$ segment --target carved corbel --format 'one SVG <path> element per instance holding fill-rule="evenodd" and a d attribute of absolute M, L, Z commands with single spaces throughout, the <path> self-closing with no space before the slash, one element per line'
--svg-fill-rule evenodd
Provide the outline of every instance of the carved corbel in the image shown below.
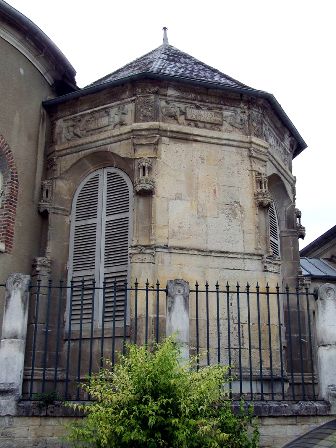
<path fill-rule="evenodd" d="M 255 175 L 255 199 L 258 206 L 259 207 L 264 208 L 268 208 L 272 202 L 272 198 L 269 192 L 268 187 L 268 181 L 267 177 L 264 173 L 258 172 L 256 172 Z"/>
<path fill-rule="evenodd" d="M 36 257 L 33 259 L 32 268 L 32 275 L 33 277 L 41 280 L 44 279 L 48 279 L 51 273 L 51 260 L 50 258 L 46 256 L 47 257 Z"/>
<path fill-rule="evenodd" d="M 296 220 L 296 229 L 298 234 L 298 238 L 304 239 L 306 234 L 306 232 L 305 228 L 301 223 L 301 212 L 300 210 L 296 208 L 295 210 Z"/>
<path fill-rule="evenodd" d="M 41 184 L 41 199 L 38 206 L 39 211 L 41 214 L 45 213 L 49 213 L 52 205 L 53 191 L 53 181 L 51 180 L 43 180 Z"/>
<path fill-rule="evenodd" d="M 155 190 L 155 181 L 151 175 L 152 167 L 152 163 L 151 159 L 147 158 L 139 159 L 137 163 L 138 173 L 138 177 L 135 182 L 135 189 L 138 194 L 143 195 L 152 195 Z"/>

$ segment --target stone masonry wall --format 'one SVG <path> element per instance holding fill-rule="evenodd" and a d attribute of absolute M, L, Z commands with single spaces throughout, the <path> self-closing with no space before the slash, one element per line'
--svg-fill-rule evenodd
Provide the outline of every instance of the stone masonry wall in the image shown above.
<path fill-rule="evenodd" d="M 66 425 L 75 419 L 68 417 L 13 417 L 8 416 L 4 417 L 0 417 L 0 448 L 67 448 L 69 445 L 63 440 L 66 433 Z M 260 432 L 260 448 L 281 448 L 287 443 L 329 421 L 334 418 L 330 416 L 286 416 L 284 417 L 263 417 L 259 418 Z"/>

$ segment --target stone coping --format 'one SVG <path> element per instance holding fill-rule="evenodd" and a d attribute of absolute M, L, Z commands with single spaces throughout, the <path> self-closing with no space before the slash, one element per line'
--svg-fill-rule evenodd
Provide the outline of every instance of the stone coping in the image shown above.
<path fill-rule="evenodd" d="M 330 403 L 326 401 L 300 401 L 296 402 L 286 401 L 265 401 L 245 402 L 245 407 L 252 403 L 254 410 L 254 415 L 258 417 L 300 416 L 323 416 L 330 415 Z M 62 402 L 55 402 L 46 406 L 40 401 L 22 401 L 17 404 L 17 416 L 23 416 L 30 417 L 34 416 L 59 417 L 79 417 L 84 416 L 82 412 L 73 409 L 67 406 Z M 233 409 L 237 412 L 239 411 L 241 404 L 239 401 L 233 401 Z"/>

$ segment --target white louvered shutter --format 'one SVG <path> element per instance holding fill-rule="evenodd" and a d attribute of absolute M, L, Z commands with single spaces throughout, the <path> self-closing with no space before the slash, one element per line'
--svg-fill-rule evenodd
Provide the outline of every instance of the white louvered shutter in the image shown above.
<path fill-rule="evenodd" d="M 119 170 L 114 168 L 105 168 L 95 172 L 86 178 L 79 187 L 74 198 L 72 211 L 69 256 L 69 283 L 73 280 L 73 288 L 71 314 L 71 322 L 79 325 L 82 312 L 82 324 L 90 323 L 93 317 L 97 325 L 102 323 L 103 307 L 104 309 L 104 322 L 113 321 L 113 312 L 116 321 L 123 320 L 126 312 L 124 284 L 128 282 L 129 250 L 131 230 L 131 183 L 127 176 Z M 93 298 L 92 280 L 95 280 L 97 288 Z M 105 294 L 105 300 L 102 289 L 104 278 L 106 283 Z M 92 314 L 92 299 L 95 301 L 94 316 Z M 70 314 L 70 295 L 68 301 L 68 317 Z M 81 287 L 83 280 L 85 285 L 84 294 Z M 115 295 L 113 288 L 115 282 L 117 286 Z"/>
<path fill-rule="evenodd" d="M 270 246 L 274 257 L 280 257 L 280 245 L 279 230 L 277 214 L 274 202 L 272 202 L 269 208 L 269 228 Z"/>
<path fill-rule="evenodd" d="M 101 277 L 106 283 L 104 320 L 107 322 L 113 320 L 113 314 L 116 321 L 123 320 L 126 312 L 126 302 L 125 298 L 127 291 L 123 288 L 128 279 L 130 234 L 131 228 L 131 192 L 130 185 L 125 176 L 120 172 L 111 168 L 104 169 L 104 182 L 103 203 L 102 226 L 101 267 Z M 115 284 L 117 287 L 115 296 L 113 287 Z"/>
<path fill-rule="evenodd" d="M 83 297 L 82 322 L 83 324 L 91 322 L 92 318 L 92 289 L 88 286 L 92 285 L 93 280 L 99 281 L 100 235 L 101 219 L 102 197 L 102 173 L 101 170 L 94 173 L 86 178 L 77 191 L 74 200 L 71 221 L 70 246 L 69 251 L 69 282 L 73 280 L 73 288 L 71 318 L 72 324 L 78 324 L 80 320 L 81 308 L 81 301 Z M 81 287 L 83 279 L 86 287 L 82 294 Z"/>

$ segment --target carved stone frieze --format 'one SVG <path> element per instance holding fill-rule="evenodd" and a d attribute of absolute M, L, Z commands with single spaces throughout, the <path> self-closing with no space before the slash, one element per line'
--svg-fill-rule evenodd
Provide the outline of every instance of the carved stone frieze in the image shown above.
<path fill-rule="evenodd" d="M 249 112 L 250 134 L 258 138 L 263 138 L 263 120 L 264 122 L 262 108 L 256 105 L 253 105 L 250 110 Z"/>
<path fill-rule="evenodd" d="M 161 113 L 163 120 L 164 121 L 176 123 L 182 125 L 186 125 L 186 119 L 185 114 L 186 116 L 185 106 L 174 103 L 169 101 L 165 101 L 161 103 Z"/>
<path fill-rule="evenodd" d="M 288 138 L 286 139 L 282 139 L 273 128 L 269 124 L 265 124 L 263 132 L 264 132 L 264 137 L 265 141 L 269 144 L 270 152 L 278 159 L 287 167 L 289 167 L 291 162 L 292 154 L 290 148 L 291 143 L 292 139 Z"/>
<path fill-rule="evenodd" d="M 159 88 L 158 86 L 154 86 L 150 84 L 145 83 L 143 84 L 138 84 L 135 91 L 137 95 L 152 94 L 156 94 L 159 92 Z"/>
<path fill-rule="evenodd" d="M 65 119 L 59 120 L 54 126 L 54 143 L 59 144 L 64 143 L 103 132 L 107 130 L 113 130 L 131 123 L 130 105 L 124 104 L 119 104 L 119 105 L 97 110 L 93 110 L 86 113 L 79 114 Z"/>
<path fill-rule="evenodd" d="M 158 120 L 157 119 L 156 95 L 141 95 L 136 98 L 136 122 L 150 122 Z"/>
<path fill-rule="evenodd" d="M 223 132 L 237 132 L 247 134 L 248 128 L 247 110 L 245 106 L 242 104 L 240 108 L 236 107 L 229 108 L 225 108 L 223 112 Z"/>
<path fill-rule="evenodd" d="M 206 109 L 202 108 L 186 107 L 185 113 L 186 115 L 186 119 L 191 121 L 208 123 L 222 125 L 223 121 L 223 115 L 221 111 L 211 110 Z"/>
<path fill-rule="evenodd" d="M 198 105 L 193 105 L 193 106 L 186 104 L 165 100 L 160 103 L 161 117 L 162 121 L 170 123 L 175 123 L 181 125 L 213 130 L 221 131 L 223 126 L 223 114 L 222 110 L 212 108 Z"/>

